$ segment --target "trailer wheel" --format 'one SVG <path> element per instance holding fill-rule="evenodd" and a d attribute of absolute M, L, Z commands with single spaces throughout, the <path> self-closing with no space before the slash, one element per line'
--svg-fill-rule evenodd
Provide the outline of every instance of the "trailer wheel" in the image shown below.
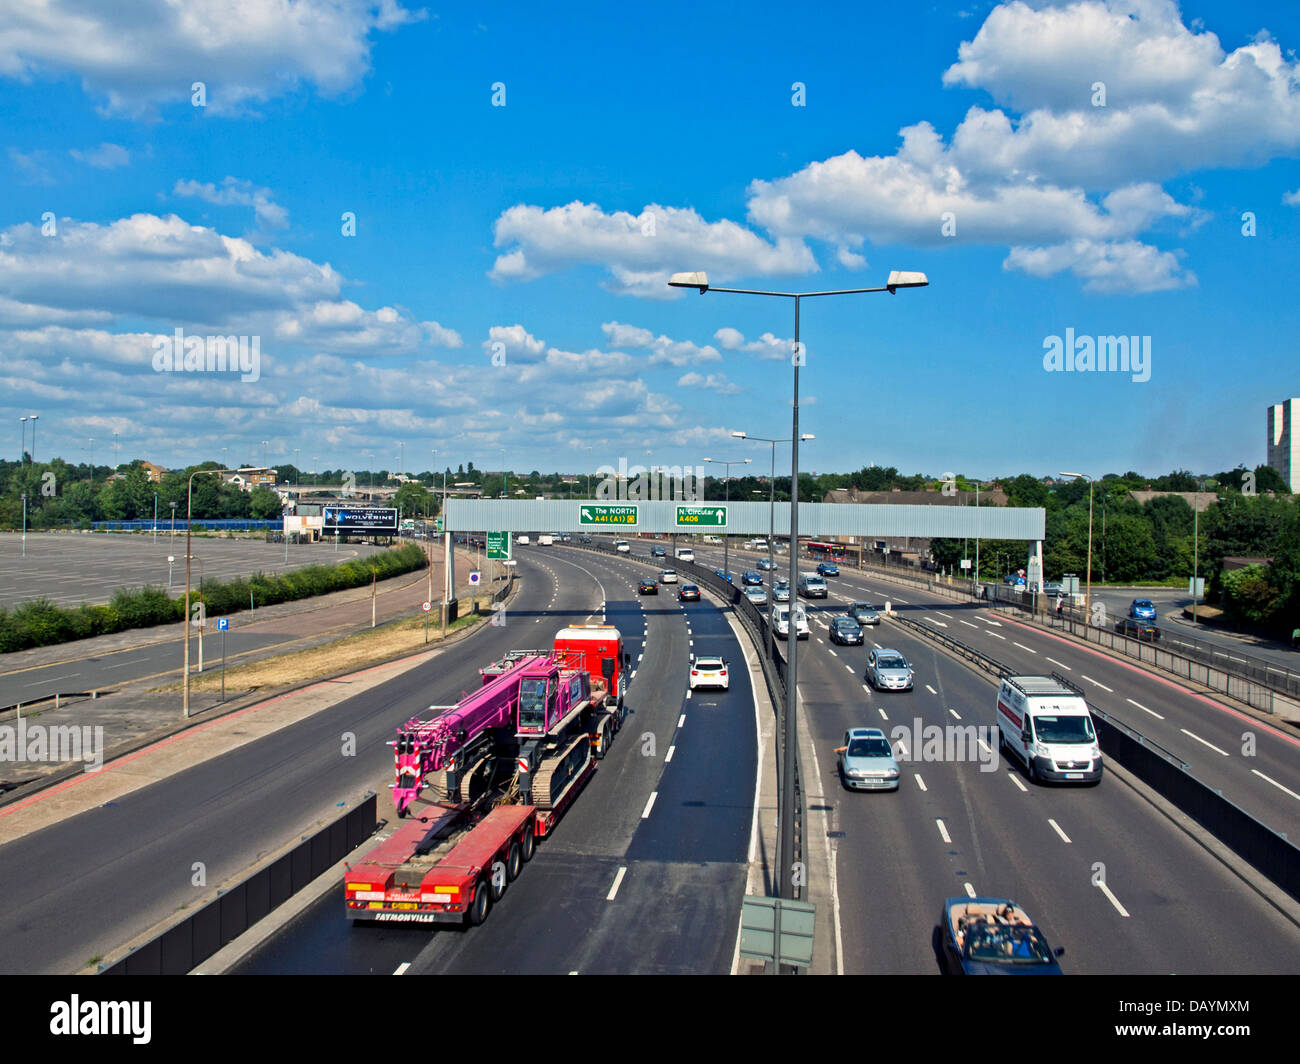
<path fill-rule="evenodd" d="M 597 742 L 595 748 L 595 756 L 596 760 L 601 760 L 605 757 L 610 740 L 611 734 L 606 721 L 602 721 L 601 725 L 598 729 L 597 738 Z"/>
<path fill-rule="evenodd" d="M 521 860 L 525 863 L 531 860 L 535 849 L 535 828 L 533 823 L 530 822 L 525 825 L 525 830 L 521 841 L 520 852 Z"/>
<path fill-rule="evenodd" d="M 499 860 L 494 862 L 490 871 L 490 893 L 492 903 L 499 902 L 506 891 L 509 883 L 509 878 L 506 864 Z"/>
<path fill-rule="evenodd" d="M 509 844 L 505 863 L 507 879 L 512 882 L 518 877 L 522 867 L 521 849 L 519 843 L 513 840 Z"/>
<path fill-rule="evenodd" d="M 491 903 L 486 879 L 480 878 L 475 885 L 474 897 L 468 915 L 469 923 L 473 926 L 479 926 L 484 923 L 488 915 Z"/>

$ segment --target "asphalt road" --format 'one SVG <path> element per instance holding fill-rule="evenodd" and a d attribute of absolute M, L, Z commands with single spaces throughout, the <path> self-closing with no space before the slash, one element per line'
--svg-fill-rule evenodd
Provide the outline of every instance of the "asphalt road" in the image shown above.
<path fill-rule="evenodd" d="M 174 598 L 185 593 L 185 540 L 182 532 L 173 540 L 161 525 L 156 542 L 151 534 L 27 533 L 25 558 L 21 535 L 0 535 L 0 607 L 8 608 L 42 597 L 62 606 L 107 603 L 118 589 L 151 585 L 167 588 Z M 340 545 L 336 551 L 333 543 L 289 545 L 286 558 L 285 545 L 250 539 L 230 539 L 195 536 L 191 538 L 193 585 L 198 586 L 201 560 L 203 580 L 226 580 L 262 572 L 273 575 L 315 564 L 332 565 L 388 548 L 356 543 Z M 169 568 L 168 556 L 176 560 Z"/>
<path fill-rule="evenodd" d="M 645 571 L 620 559 L 523 549 L 518 554 L 522 565 L 537 559 L 558 584 L 544 629 L 582 617 L 604 596 L 607 620 L 619 627 L 637 662 L 626 703 L 633 712 L 592 780 L 482 927 L 473 930 L 348 927 L 338 895 L 328 894 L 240 967 L 239 973 L 306 972 L 392 972 L 406 964 L 408 974 L 723 973 L 731 970 L 753 813 L 756 734 L 747 670 L 734 671 L 730 692 L 686 694 L 688 653 L 720 653 L 732 661 L 743 660 L 725 619 L 709 602 L 678 604 L 669 585 L 659 596 L 637 597 L 636 582 Z"/>

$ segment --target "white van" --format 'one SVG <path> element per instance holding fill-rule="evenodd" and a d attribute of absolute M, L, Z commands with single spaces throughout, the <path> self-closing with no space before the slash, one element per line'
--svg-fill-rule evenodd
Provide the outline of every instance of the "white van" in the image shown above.
<path fill-rule="evenodd" d="M 622 553 L 630 553 L 630 544 L 625 539 L 614 539 L 614 546 L 616 551 Z"/>
<path fill-rule="evenodd" d="M 1103 772 L 1103 762 L 1094 725 L 1083 692 L 1060 676 L 1007 676 L 1000 683 L 996 710 L 1001 749 L 1012 753 L 1025 764 L 1030 778 L 1039 781 L 1099 783 Z"/>
<path fill-rule="evenodd" d="M 715 545 L 721 545 L 723 541 L 722 541 L 721 537 L 714 535 L 703 535 L 703 543 Z"/>
<path fill-rule="evenodd" d="M 791 606 L 787 604 L 774 604 L 773 609 L 773 621 L 774 633 L 778 638 L 785 639 L 789 638 Z M 794 608 L 796 639 L 809 639 L 810 632 L 803 604 L 795 603 Z"/>
<path fill-rule="evenodd" d="M 553 545 L 554 539 L 554 535 L 539 535 L 538 540 L 538 545 Z"/>
<path fill-rule="evenodd" d="M 692 549 L 688 547 L 677 548 L 676 557 L 679 561 L 694 563 L 695 559 L 694 554 Z"/>
<path fill-rule="evenodd" d="M 521 534 L 517 536 L 517 541 L 519 544 L 526 545 L 530 544 L 530 539 L 529 535 Z"/>

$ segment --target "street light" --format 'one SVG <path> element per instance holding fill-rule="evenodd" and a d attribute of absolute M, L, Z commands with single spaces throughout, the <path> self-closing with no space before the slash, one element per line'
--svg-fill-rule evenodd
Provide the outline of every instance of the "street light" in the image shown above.
<path fill-rule="evenodd" d="M 33 431 L 31 449 L 32 463 L 35 464 L 35 447 L 36 425 L 39 415 L 34 414 L 29 416 L 32 423 Z"/>
<path fill-rule="evenodd" d="M 884 287 L 800 293 L 719 288 L 711 290 L 726 293 L 757 295 L 792 299 L 794 303 L 794 332 L 792 425 L 789 582 L 792 589 L 796 586 L 797 563 L 799 476 L 799 368 L 803 360 L 803 350 L 799 339 L 801 300 L 805 298 L 887 291 L 892 295 L 899 288 L 921 287 L 929 284 L 925 273 L 892 270 Z M 794 860 L 794 800 L 793 781 L 795 769 L 797 726 L 797 675 L 798 641 L 791 638 L 788 649 L 787 694 L 782 734 L 784 743 L 779 815 L 780 859 L 777 875 L 781 897 L 792 899 L 794 895 L 792 880 Z M 668 282 L 671 287 L 696 288 L 702 295 L 711 289 L 706 272 L 673 274 Z"/>
<path fill-rule="evenodd" d="M 769 481 L 769 492 L 770 500 L 768 549 L 769 559 L 768 578 L 774 582 L 774 493 L 775 445 L 779 443 L 790 442 L 789 438 L 776 439 L 747 434 L 743 431 L 734 431 L 730 434 L 735 438 L 756 440 L 771 443 L 771 471 Z M 769 656 L 775 656 L 775 640 L 771 609 L 769 608 L 768 624 L 769 634 Z M 801 441 L 808 441 L 816 439 L 814 434 L 802 434 Z M 769 607 L 776 605 L 772 589 L 769 589 Z"/>
<path fill-rule="evenodd" d="M 729 470 L 731 465 L 742 464 L 750 464 L 752 460 L 747 458 L 742 460 L 715 460 L 705 456 L 704 463 L 721 464 L 726 468 L 726 475 L 724 479 L 725 493 L 725 501 L 729 504 Z M 729 537 L 724 523 L 723 532 L 724 554 L 724 564 L 723 568 L 724 574 L 729 572 L 728 553 Z"/>
<path fill-rule="evenodd" d="M 1197 494 L 1194 498 L 1193 506 L 1194 514 L 1194 544 L 1193 607 L 1193 625 L 1198 623 L 1198 603 L 1199 595 L 1198 580 L 1199 520 L 1199 495 L 1204 489 L 1205 484 L 1210 483 L 1214 484 L 1217 489 L 1218 481 L 1214 478 L 1207 478 L 1199 482 Z"/>
<path fill-rule="evenodd" d="M 1089 484 L 1089 521 L 1086 590 L 1085 597 L 1085 623 L 1092 624 L 1092 617 L 1090 607 L 1091 557 L 1093 510 L 1093 479 L 1085 474 L 1078 473 L 1060 472 L 1060 476 L 1075 479 L 1086 479 Z M 1041 587 L 1042 575 L 1040 571 L 1040 589 Z"/>
<path fill-rule="evenodd" d="M 21 436 L 19 464 L 21 468 L 26 451 L 26 439 L 25 432 L 27 416 L 19 417 Z"/>

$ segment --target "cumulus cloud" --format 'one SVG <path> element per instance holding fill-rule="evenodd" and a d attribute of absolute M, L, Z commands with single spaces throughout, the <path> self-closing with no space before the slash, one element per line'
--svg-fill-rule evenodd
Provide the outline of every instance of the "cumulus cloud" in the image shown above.
<path fill-rule="evenodd" d="M 1003 269 L 1016 269 L 1036 277 L 1047 277 L 1065 271 L 1085 281 L 1084 290 L 1104 293 L 1135 294 L 1196 286 L 1196 274 L 1184 271 L 1177 256 L 1140 242 L 1133 241 L 1105 243 L 1080 239 L 1047 247 L 1031 248 L 1013 247 L 1004 262 Z"/>
<path fill-rule="evenodd" d="M 732 327 L 725 327 L 717 330 L 714 337 L 725 350 L 736 351 L 754 355 L 763 360 L 779 360 L 792 356 L 794 348 L 793 340 L 779 338 L 770 332 L 764 332 L 758 340 L 746 342 L 742 333 Z"/>
<path fill-rule="evenodd" d="M 1283 205 L 1300 206 L 1300 189 L 1284 193 L 1282 199 Z"/>
<path fill-rule="evenodd" d="M 489 330 L 489 339 L 483 342 L 482 347 L 489 356 L 503 354 L 508 361 L 527 363 L 536 362 L 544 357 L 546 346 L 543 341 L 533 336 L 522 325 L 516 324 L 512 326 L 492 326 Z"/>
<path fill-rule="evenodd" d="M 215 112 L 235 111 L 310 84 L 323 94 L 336 95 L 354 87 L 369 70 L 372 30 L 387 31 L 426 17 L 424 9 L 408 10 L 393 0 L 245 0 L 235 5 L 226 0 L 157 0 L 89 5 L 79 0 L 46 0 L 38 4 L 15 2 L 0 4 L 0 76 L 28 81 L 72 75 L 79 77 L 87 92 L 104 99 L 107 112 L 142 113 L 161 103 L 189 101 L 193 82 L 205 82 L 208 107 Z"/>
<path fill-rule="evenodd" d="M 275 325 L 275 333 L 280 338 L 321 351 L 366 353 L 388 355 L 411 354 L 427 346 L 455 348 L 462 346 L 463 340 L 455 330 L 445 328 L 436 321 L 418 322 L 408 312 L 387 306 L 371 312 L 350 301 L 319 301 L 299 311 L 280 316 Z"/>
<path fill-rule="evenodd" d="M 70 156 L 76 160 L 92 167 L 102 169 L 112 169 L 130 164 L 130 155 L 127 150 L 116 144 L 105 142 L 97 148 L 84 151 L 73 149 L 69 151 Z"/>
<path fill-rule="evenodd" d="M 227 176 L 219 187 L 212 183 L 202 183 L 192 180 L 178 180 L 173 189 L 173 194 L 182 197 L 196 197 L 212 204 L 225 206 L 234 205 L 252 207 L 258 224 L 268 228 L 285 228 L 288 224 L 288 211 L 272 201 L 270 189 L 256 187 L 249 181 Z"/>
<path fill-rule="evenodd" d="M 703 375 L 695 372 L 691 372 L 684 375 L 677 380 L 678 387 L 701 388 L 715 391 L 721 395 L 734 395 L 740 393 L 742 389 L 723 374 L 713 374 Z"/>
<path fill-rule="evenodd" d="M 798 239 L 781 239 L 771 243 L 740 224 L 727 220 L 709 223 L 692 209 L 647 205 L 638 216 L 626 211 L 605 212 L 598 205 L 577 202 L 549 209 L 521 204 L 507 209 L 494 224 L 494 245 L 505 249 L 496 260 L 490 276 L 499 281 L 525 281 L 578 265 L 590 264 L 605 268 L 611 277 L 605 284 L 613 292 L 671 299 L 676 291 L 667 287 L 668 276 L 684 264 L 713 272 L 720 278 L 744 275 L 772 275 L 805 272 L 817 269 L 811 250 Z"/>

